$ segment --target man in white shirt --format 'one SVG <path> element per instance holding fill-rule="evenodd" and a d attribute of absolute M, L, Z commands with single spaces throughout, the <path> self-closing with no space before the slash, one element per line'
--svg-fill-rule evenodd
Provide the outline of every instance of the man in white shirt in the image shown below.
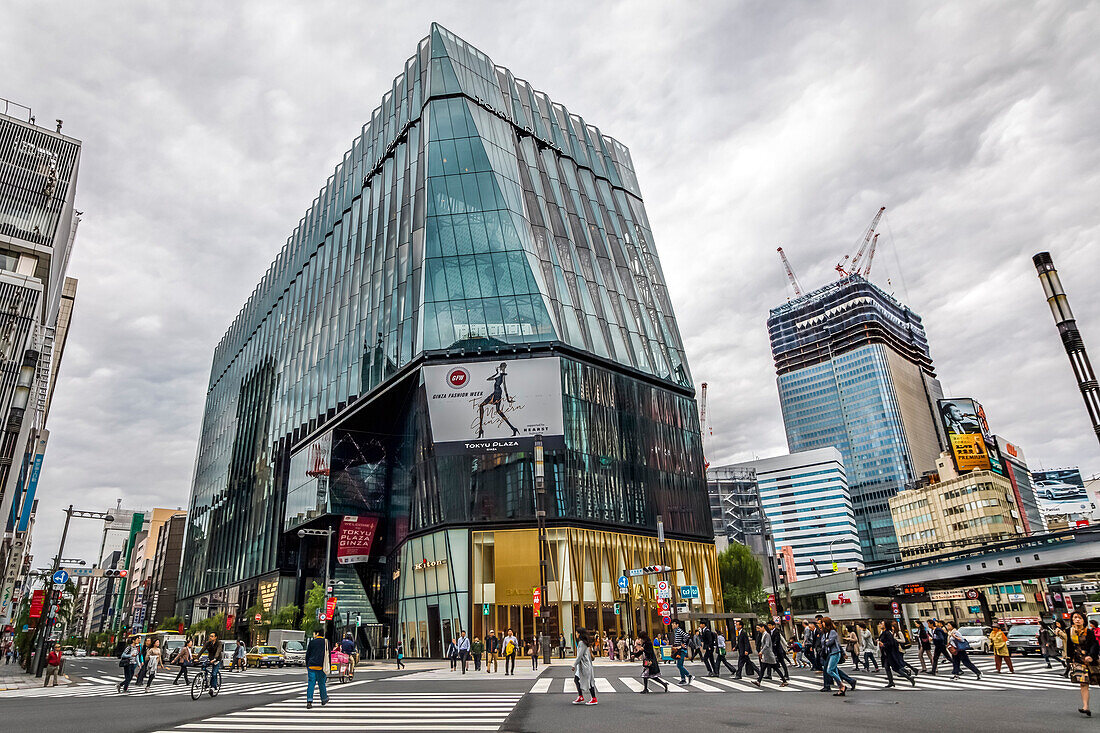
<path fill-rule="evenodd" d="M 466 674 L 470 652 L 470 640 L 467 636 L 464 630 L 460 632 L 460 638 L 456 641 L 456 645 L 461 663 L 461 668 L 462 674 Z"/>

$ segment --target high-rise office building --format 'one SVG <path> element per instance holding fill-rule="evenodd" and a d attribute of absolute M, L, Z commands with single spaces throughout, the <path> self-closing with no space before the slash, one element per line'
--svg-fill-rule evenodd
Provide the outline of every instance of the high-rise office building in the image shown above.
<path fill-rule="evenodd" d="M 1027 465 L 1023 449 L 1018 445 L 1010 442 L 999 435 L 994 436 L 1000 457 L 1003 462 L 1006 476 L 1011 482 L 1014 500 L 1026 535 L 1045 531 L 1045 521 L 1040 511 L 1034 483 Z"/>
<path fill-rule="evenodd" d="M 0 98 L 0 426 L 0 573 L 0 626 L 7 622 L 14 609 L 12 600 L 20 583 L 19 569 L 28 546 L 26 535 L 49 434 L 46 419 L 76 291 L 76 281 L 65 276 L 80 214 L 75 208 L 75 195 L 82 143 L 61 133 L 61 121 L 54 130 L 38 126 L 30 109 Z"/>
<path fill-rule="evenodd" d="M 785 547 L 790 547 L 793 553 L 795 570 L 798 577 L 815 577 L 832 571 L 833 562 L 842 570 L 864 567 L 852 504 L 841 454 L 836 448 L 823 448 L 710 469 L 717 475 L 736 475 L 740 472 L 752 471 L 759 494 L 759 504 L 767 519 L 774 548 L 767 553 L 773 557 L 781 556 Z"/>
<path fill-rule="evenodd" d="M 534 485 L 545 481 L 547 592 L 551 638 L 582 625 L 602 633 L 662 627 L 651 596 L 639 591 L 635 617 L 616 613 L 616 577 L 625 569 L 658 562 L 657 519 L 663 519 L 666 557 L 678 583 L 700 585 L 700 609 L 715 610 L 721 605 L 693 385 L 628 149 L 438 25 L 432 26 L 215 350 L 197 458 L 177 612 L 196 619 L 213 610 L 302 601 L 307 584 L 326 577 L 325 538 L 298 534 L 301 529 L 335 529 L 341 539 L 337 614 L 344 621 L 349 597 L 368 632 L 401 640 L 409 656 L 438 655 L 461 628 L 474 636 L 510 626 L 521 636 L 535 633 L 532 588 L 541 585 Z"/>
<path fill-rule="evenodd" d="M 771 310 L 768 327 L 778 377 L 777 381 L 789 449 L 792 453 L 830 446 L 841 451 L 851 493 L 864 561 L 871 563 L 897 560 L 897 542 L 887 501 L 900 489 L 934 468 L 940 449 L 933 405 L 942 397 L 920 316 L 862 277 L 853 274 Z"/>

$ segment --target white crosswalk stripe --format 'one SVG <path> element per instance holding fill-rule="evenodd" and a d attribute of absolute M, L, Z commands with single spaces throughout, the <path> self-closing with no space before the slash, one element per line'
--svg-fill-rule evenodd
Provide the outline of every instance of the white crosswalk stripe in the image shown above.
<path fill-rule="evenodd" d="M 35 688 L 19 691 L 19 697 L 77 698 L 100 697 L 106 695 L 117 695 L 117 679 L 106 684 L 101 683 L 87 684 L 78 683 L 65 686 Z M 219 695 L 279 695 L 290 694 L 305 689 L 305 680 L 278 682 L 252 682 L 224 681 Z M 131 683 L 129 697 L 190 696 L 190 685 L 173 685 L 169 682 L 154 682 L 147 692 L 144 687 Z"/>
<path fill-rule="evenodd" d="M 244 710 L 215 716 L 158 733 L 225 733 L 229 731 L 409 731 L 422 730 L 445 731 L 498 731 L 522 697 L 524 693 L 477 693 L 455 692 L 423 693 L 376 693 L 353 691 L 343 692 L 338 688 L 332 691 L 329 703 L 322 707 L 316 699 L 312 710 L 305 709 L 304 697 L 270 703 Z"/>
<path fill-rule="evenodd" d="M 1054 671 L 1048 672 L 1044 665 L 1042 670 L 1012 674 L 1005 672 L 1000 675 L 983 672 L 980 681 L 969 673 L 957 680 L 951 680 L 949 670 L 940 672 L 937 676 L 918 674 L 915 688 L 905 678 L 895 675 L 895 686 L 898 691 L 991 691 L 1018 690 L 1022 691 L 1072 689 L 1072 685 Z M 788 686 L 780 687 L 778 679 L 764 680 L 760 689 L 753 684 L 755 678 L 732 679 L 728 678 L 696 677 L 686 686 L 669 682 L 669 692 L 802 692 L 819 691 L 823 684 L 821 675 L 810 675 L 807 671 L 797 670 L 790 678 Z M 643 684 L 640 677 L 606 677 L 596 676 L 594 682 L 599 694 L 643 691 Z M 856 691 L 885 691 L 887 683 L 884 673 L 848 672 L 856 681 Z M 528 692 L 533 694 L 553 694 L 559 689 L 552 679 L 546 678 L 536 682 Z M 573 695 L 577 692 L 572 677 L 561 681 L 561 692 Z M 659 684 L 650 684 L 650 691 L 663 691 Z"/>

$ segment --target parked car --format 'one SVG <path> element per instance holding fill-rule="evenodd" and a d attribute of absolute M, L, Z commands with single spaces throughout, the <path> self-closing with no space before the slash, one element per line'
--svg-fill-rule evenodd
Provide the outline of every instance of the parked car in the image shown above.
<path fill-rule="evenodd" d="M 1018 624 L 1013 626 L 1007 631 L 1008 645 L 1010 653 L 1020 653 L 1025 655 L 1040 652 L 1038 637 L 1040 626 L 1036 624 Z"/>
<path fill-rule="evenodd" d="M 84 657 L 88 656 L 88 651 L 82 648 L 77 648 L 74 653 L 74 657 Z"/>
<path fill-rule="evenodd" d="M 988 639 L 988 635 L 992 628 L 988 626 L 965 626 L 959 628 L 959 633 L 970 643 L 971 653 L 989 653 L 990 649 L 990 643 Z"/>
<path fill-rule="evenodd" d="M 246 665 L 249 667 L 270 667 L 274 666 L 283 667 L 286 661 L 284 656 L 277 647 L 271 646 L 256 646 L 248 651 L 246 657 Z"/>
<path fill-rule="evenodd" d="M 1036 493 L 1039 498 L 1050 500 L 1055 500 L 1075 498 L 1085 495 L 1086 491 L 1081 487 L 1063 482 L 1051 480 L 1042 480 L 1036 482 L 1035 487 Z"/>
<path fill-rule="evenodd" d="M 62 655 L 70 657 L 75 655 L 75 647 L 71 646 L 65 646 L 62 650 Z"/>

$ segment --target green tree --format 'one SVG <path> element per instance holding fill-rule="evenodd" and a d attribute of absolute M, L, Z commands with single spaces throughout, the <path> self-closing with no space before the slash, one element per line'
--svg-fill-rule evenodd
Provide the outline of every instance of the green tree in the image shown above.
<path fill-rule="evenodd" d="M 722 584 L 723 600 L 726 612 L 750 612 L 764 615 L 768 614 L 766 596 L 763 591 L 763 568 L 747 547 L 734 542 L 724 551 L 718 555 L 718 563 L 720 579 Z"/>
<path fill-rule="evenodd" d="M 177 631 L 183 620 L 180 616 L 171 616 L 162 620 L 156 630 L 162 630 Z"/>
<path fill-rule="evenodd" d="M 325 602 L 325 594 L 324 587 L 314 581 L 312 586 L 307 593 L 306 601 L 304 606 L 301 627 L 307 635 L 312 634 L 314 628 L 319 625 L 317 618 L 319 613 Z"/>
<path fill-rule="evenodd" d="M 297 622 L 300 612 L 299 606 L 293 604 L 289 604 L 278 609 L 273 616 L 271 623 L 272 628 L 281 629 L 297 629 Z"/>

